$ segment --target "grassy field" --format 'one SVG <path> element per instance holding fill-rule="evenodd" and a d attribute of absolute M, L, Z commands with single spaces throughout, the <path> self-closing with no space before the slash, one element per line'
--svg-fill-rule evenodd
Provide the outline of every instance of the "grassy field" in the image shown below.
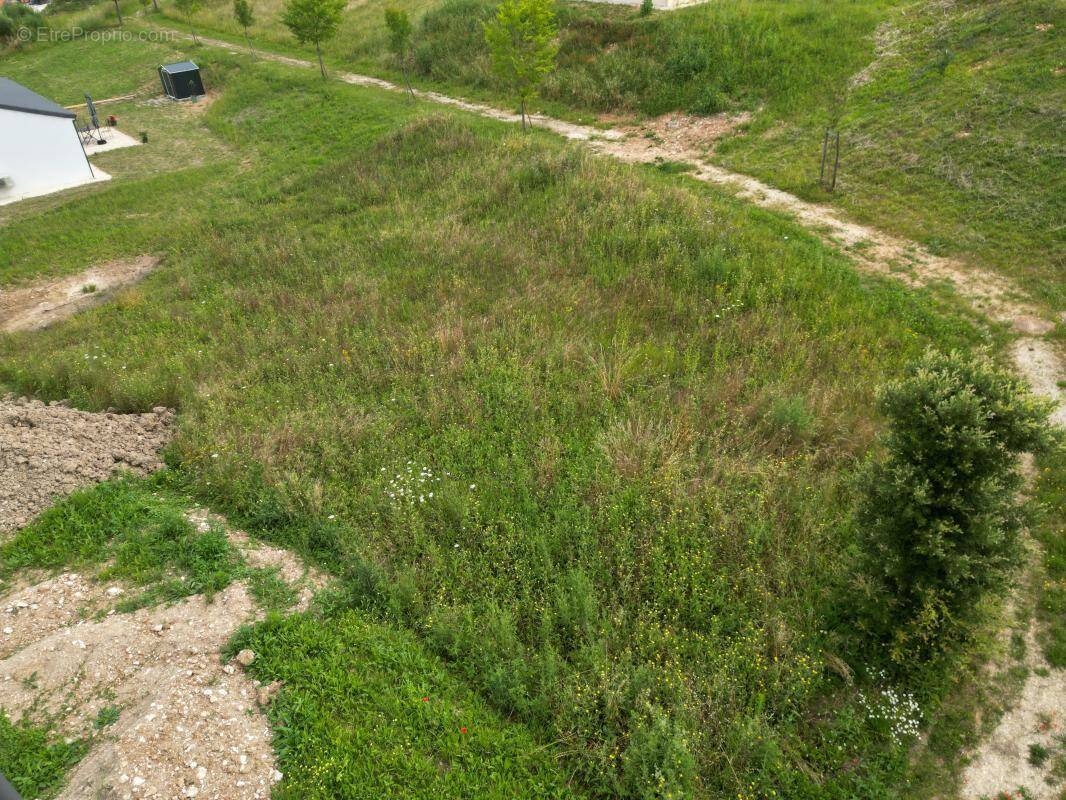
<path fill-rule="evenodd" d="M 839 2 L 745 0 L 740 3 L 710 4 L 640 19 L 635 9 L 561 2 L 559 68 L 546 80 L 541 105 L 549 113 L 589 121 L 681 111 L 699 114 L 744 110 L 754 112 L 754 120 L 718 148 L 717 161 L 807 198 L 837 204 L 857 218 L 920 242 L 933 251 L 1004 271 L 1046 304 L 1061 308 L 1066 301 L 1062 280 L 1063 159 L 1057 141 L 1066 94 L 1061 84 L 1062 7 L 1048 0 L 949 4 L 854 0 Z M 490 0 L 401 0 L 416 23 L 414 46 L 416 83 L 505 105 L 513 104 L 491 71 L 480 28 L 494 8 Z M 381 0 L 352 4 L 336 39 L 327 45 L 327 57 L 339 67 L 399 80 L 399 71 L 386 50 Z M 264 47 L 299 52 L 278 19 L 281 0 L 258 3 L 253 35 Z M 823 130 L 828 126 L 842 132 L 842 164 L 836 192 L 824 192 L 817 180 Z M 228 2 L 212 2 L 192 19 L 196 26 L 241 41 Z M 164 4 L 169 20 L 181 19 Z"/>
<path fill-rule="evenodd" d="M 842 102 L 834 108 L 812 106 L 803 113 L 757 116 L 747 135 L 719 147 L 720 162 L 808 198 L 840 204 L 849 214 L 917 240 L 936 253 L 955 256 L 1000 269 L 1053 308 L 1066 308 L 1062 221 L 1066 208 L 1061 132 L 1066 124 L 1066 88 L 1063 84 L 1062 30 L 1066 22 L 1061 4 L 1037 0 L 962 3 L 919 3 L 896 12 L 878 31 L 879 52 L 862 81 L 850 88 Z M 822 133 L 827 125 L 842 131 L 840 183 L 832 196 L 816 186 Z"/>
<path fill-rule="evenodd" d="M 148 148 L 126 150 L 110 185 L 7 220 L 0 281 L 80 268 L 105 255 L 165 252 L 162 271 L 116 299 L 45 332 L 0 338 L 0 379 L 12 388 L 93 408 L 174 405 L 182 409 L 179 436 L 169 455 L 175 481 L 249 530 L 298 549 L 341 578 L 342 593 L 315 618 L 277 618 L 243 635 L 263 651 L 263 676 L 292 682 L 277 711 L 287 768 L 281 796 L 329 796 L 322 775 L 343 772 L 384 791 L 398 740 L 409 734 L 420 756 L 399 780 L 410 793 L 513 796 L 515 791 L 633 797 L 886 797 L 908 783 L 907 742 L 893 739 L 893 724 L 863 711 L 859 698 L 897 687 L 933 709 L 944 685 L 942 672 L 881 678 L 879 659 L 855 642 L 847 611 L 854 562 L 851 476 L 878 428 L 872 392 L 928 344 L 969 347 L 982 341 L 973 329 L 893 284 L 869 281 L 796 226 L 674 176 L 606 163 L 542 134 L 522 138 L 509 126 L 437 111 L 393 95 L 318 80 L 314 74 L 204 50 L 196 54 L 221 94 L 186 135 L 216 153 L 210 165 L 147 170 L 136 166 Z M 417 706 L 420 731 L 390 721 L 436 686 L 443 705 Z M 327 705 L 322 685 L 352 693 L 348 705 Z M 165 225 L 169 197 L 181 198 L 177 225 Z M 433 776 L 433 758 L 467 768 Z M 141 56 L 121 57 L 135 84 Z M 371 742 L 381 719 L 402 726 Z M 111 210 L 105 243 L 99 236 L 101 207 Z M 33 86 L 30 56 L 14 74 Z M 489 760 L 507 746 L 523 758 Z"/>

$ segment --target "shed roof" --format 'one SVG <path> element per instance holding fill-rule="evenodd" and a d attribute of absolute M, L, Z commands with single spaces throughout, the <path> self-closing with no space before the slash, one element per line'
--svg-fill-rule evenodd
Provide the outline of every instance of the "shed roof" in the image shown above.
<path fill-rule="evenodd" d="M 198 66 L 193 62 L 189 61 L 184 61 L 165 65 L 161 65 L 160 70 L 161 69 L 169 74 L 175 74 L 199 70 Z"/>
<path fill-rule="evenodd" d="M 76 117 L 75 113 L 7 78 L 0 77 L 0 109 L 5 109 L 30 113 L 72 119 Z"/>

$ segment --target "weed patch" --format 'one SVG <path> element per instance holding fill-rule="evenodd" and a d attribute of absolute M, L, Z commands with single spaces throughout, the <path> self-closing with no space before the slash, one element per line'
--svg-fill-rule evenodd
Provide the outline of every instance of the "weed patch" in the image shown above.
<path fill-rule="evenodd" d="M 62 787 L 66 773 L 84 754 L 85 746 L 83 742 L 77 741 L 70 743 L 56 741 L 53 732 L 25 723 L 14 724 L 0 709 L 0 771 L 23 797 L 47 799 L 55 796 Z"/>

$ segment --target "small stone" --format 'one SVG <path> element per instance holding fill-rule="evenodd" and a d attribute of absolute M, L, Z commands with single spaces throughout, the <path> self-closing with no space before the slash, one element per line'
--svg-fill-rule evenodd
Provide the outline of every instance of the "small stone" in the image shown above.
<path fill-rule="evenodd" d="M 121 587 L 113 586 L 106 590 L 107 595 L 111 597 L 116 597 L 124 593 L 124 591 Z"/>
<path fill-rule="evenodd" d="M 254 662 L 256 655 L 251 649 L 243 649 L 236 655 L 236 661 L 243 666 L 246 667 L 250 666 Z"/>
<path fill-rule="evenodd" d="M 258 687 L 256 694 L 256 700 L 259 706 L 267 706 L 279 692 L 282 685 L 280 681 L 274 681 L 267 685 Z"/>

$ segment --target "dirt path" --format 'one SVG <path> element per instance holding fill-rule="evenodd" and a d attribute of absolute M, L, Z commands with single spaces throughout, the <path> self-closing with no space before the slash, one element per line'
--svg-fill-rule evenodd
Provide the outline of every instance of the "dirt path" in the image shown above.
<path fill-rule="evenodd" d="M 0 693 L 5 711 L 15 718 L 55 724 L 63 735 L 86 739 L 90 750 L 71 773 L 60 800 L 88 798 L 210 798 L 220 800 L 267 800 L 273 785 L 283 777 L 276 769 L 270 725 L 263 712 L 279 688 L 259 685 L 234 664 L 223 664 L 219 652 L 240 625 L 262 617 L 244 582 L 233 583 L 210 601 L 197 594 L 175 604 L 116 614 L 115 607 L 125 592 L 122 586 L 104 584 L 73 572 L 9 590 L 0 600 Z M 254 543 L 201 509 L 186 515 L 202 530 L 220 524 L 250 566 L 272 568 L 300 596 L 295 610 L 306 610 L 313 594 L 326 580 L 286 551 Z M 100 726 L 101 711 L 115 716 L 107 726 Z"/>
<path fill-rule="evenodd" d="M 118 260 L 93 267 L 75 275 L 39 282 L 9 290 L 0 289 L 0 332 L 11 332 L 40 329 L 104 299 L 118 288 L 138 281 L 159 265 L 160 259 L 153 256 L 144 255 L 134 259 Z"/>
<path fill-rule="evenodd" d="M 1024 665 L 1030 673 L 1015 704 L 1001 719 L 992 733 L 982 744 L 961 776 L 961 795 L 964 800 L 977 800 L 1000 797 L 1002 792 L 1010 792 L 1021 799 L 1018 789 L 1025 786 L 1028 800 L 1055 800 L 1061 797 L 1062 788 L 1052 773 L 1055 760 L 1049 757 L 1041 766 L 1030 762 L 1030 748 L 1036 746 L 1055 752 L 1066 721 L 1066 682 L 1061 671 L 1051 669 L 1036 638 L 1035 626 L 1030 625 L 1026 639 L 1026 655 Z"/>
<path fill-rule="evenodd" d="M 1041 338 L 1055 328 L 1055 315 L 1026 300 L 1024 294 L 999 274 L 933 255 L 919 245 L 847 219 L 832 207 L 811 203 L 745 175 L 708 163 L 705 158 L 716 137 L 727 134 L 737 122 L 720 117 L 707 118 L 704 136 L 689 116 L 667 115 L 678 124 L 663 124 L 663 118 L 629 129 L 604 129 L 567 122 L 542 115 L 531 115 L 533 124 L 571 140 L 583 141 L 596 151 L 629 163 L 648 163 L 660 160 L 685 162 L 693 166 L 695 179 L 732 189 L 739 197 L 761 207 L 787 214 L 834 246 L 846 250 L 857 266 L 870 273 L 895 278 L 915 288 L 948 286 L 990 320 L 1009 326 L 1019 337 L 1013 350 L 1015 367 L 1033 388 L 1057 402 L 1056 422 L 1066 426 L 1066 391 L 1058 384 L 1066 378 L 1066 365 L 1050 343 Z M 414 95 L 423 100 L 506 122 L 520 123 L 520 115 L 494 107 L 416 88 Z M 406 87 L 381 79 L 352 73 L 336 72 L 333 76 L 350 84 L 406 93 Z M 257 57 L 302 68 L 318 68 L 312 61 L 275 54 L 257 48 Z M 200 36 L 201 43 L 235 52 L 245 52 L 243 47 L 221 40 Z M 189 35 L 169 29 L 172 34 L 190 39 Z"/>

